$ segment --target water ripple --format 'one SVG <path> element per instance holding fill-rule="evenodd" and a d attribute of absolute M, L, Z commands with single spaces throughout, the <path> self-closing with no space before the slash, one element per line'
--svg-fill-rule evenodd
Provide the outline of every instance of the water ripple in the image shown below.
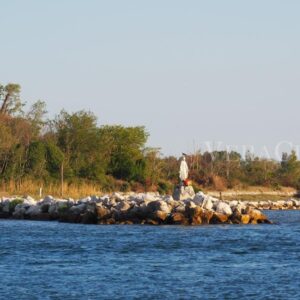
<path fill-rule="evenodd" d="M 217 299 L 300 299 L 299 283 L 300 277 L 300 211 L 272 211 L 267 213 L 277 225 L 238 226 L 205 226 L 201 227 L 169 226 L 159 227 L 134 225 L 130 226 L 103 226 L 68 224 L 52 222 L 40 222 L 0 220 L 0 299 L 47 299 L 51 300 L 60 299 L 68 300 L 77 299 Z"/>

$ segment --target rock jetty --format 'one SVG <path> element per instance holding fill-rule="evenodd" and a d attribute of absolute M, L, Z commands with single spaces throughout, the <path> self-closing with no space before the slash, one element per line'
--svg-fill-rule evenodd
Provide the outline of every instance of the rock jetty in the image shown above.
<path fill-rule="evenodd" d="M 300 200 L 297 200 L 293 198 L 286 200 L 270 201 L 272 200 L 264 201 L 243 201 L 244 204 L 248 206 L 256 209 L 265 210 L 299 210 L 300 208 Z"/>
<path fill-rule="evenodd" d="M 55 220 L 63 222 L 81 223 L 88 224 L 126 224 L 175 225 L 195 225 L 218 224 L 248 224 L 271 223 L 263 213 L 254 205 L 247 203 L 236 201 L 223 201 L 200 192 L 189 198 L 178 200 L 174 200 L 172 196 L 162 196 L 157 193 L 149 193 L 141 194 L 127 193 L 129 194 L 116 193 L 109 195 L 87 197 L 79 200 L 69 199 L 56 199 L 51 196 L 47 196 L 43 199 L 37 201 L 31 197 L 15 198 L 2 198 L 0 201 L 0 218 L 24 219 L 33 220 Z"/>

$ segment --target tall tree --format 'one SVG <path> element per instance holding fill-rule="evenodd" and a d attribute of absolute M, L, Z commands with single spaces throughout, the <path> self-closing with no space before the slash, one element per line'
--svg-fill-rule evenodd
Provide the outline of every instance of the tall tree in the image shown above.
<path fill-rule="evenodd" d="M 109 172 L 115 177 L 119 179 L 130 180 L 143 180 L 144 176 L 144 171 L 145 167 L 143 151 L 146 142 L 148 137 L 148 133 L 146 132 L 144 127 L 105 126 L 101 129 L 109 131 L 112 137 L 112 145 L 113 149 L 111 154 L 111 158 L 109 168 Z"/>
<path fill-rule="evenodd" d="M 300 189 L 300 162 L 297 157 L 296 153 L 294 150 L 288 155 L 287 153 L 283 153 L 282 158 L 281 164 L 281 168 L 279 170 L 279 175 L 283 184 L 287 186 L 291 186 Z"/>
<path fill-rule="evenodd" d="M 31 134 L 35 137 L 37 137 L 40 133 L 41 129 L 42 129 L 46 122 L 45 120 L 45 116 L 47 113 L 46 107 L 46 103 L 43 101 L 39 100 L 32 104 L 32 105 L 26 115 L 26 119 L 31 123 L 33 134 Z"/>
<path fill-rule="evenodd" d="M 20 96 L 20 92 L 21 88 L 19 84 L 10 83 L 5 86 L 1 84 L 0 85 L 0 100 L 1 104 L 0 109 L 0 114 L 4 114 L 11 115 L 22 112 L 22 109 L 24 105 L 21 101 Z"/>

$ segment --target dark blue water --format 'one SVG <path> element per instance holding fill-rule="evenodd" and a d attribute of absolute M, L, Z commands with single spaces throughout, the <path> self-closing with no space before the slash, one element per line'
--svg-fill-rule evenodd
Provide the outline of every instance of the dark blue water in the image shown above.
<path fill-rule="evenodd" d="M 195 227 L 169 226 L 165 227 L 112 225 L 108 226 L 81 225 L 45 222 L 0 220 L 0 299 L 162 299 L 300 299 L 300 211 L 268 212 L 271 219 L 277 221 L 278 225 L 258 225 L 242 226 L 236 225 Z"/>

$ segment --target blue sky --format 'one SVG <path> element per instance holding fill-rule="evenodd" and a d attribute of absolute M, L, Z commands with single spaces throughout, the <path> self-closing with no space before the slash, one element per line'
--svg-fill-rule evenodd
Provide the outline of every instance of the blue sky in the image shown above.
<path fill-rule="evenodd" d="M 47 1 L 33 0 L 2 0 L 1 5 L 0 27 L 1 33 L 1 56 L 0 83 L 17 82 L 22 85 L 22 98 L 30 104 L 39 98 L 47 102 L 49 115 L 53 116 L 63 108 L 69 111 L 90 110 L 96 114 L 101 124 L 145 125 L 150 134 L 148 146 L 161 147 L 163 153 L 179 155 L 182 151 L 190 152 L 199 147 L 203 149 L 205 141 L 233 145 L 252 145 L 258 154 L 266 147 L 271 151 L 281 140 L 289 141 L 295 145 L 299 145 L 300 77 L 300 1 L 258 0 L 245 1 L 237 0 L 187 1 L 169 0 L 134 1 L 58 0 Z"/>

